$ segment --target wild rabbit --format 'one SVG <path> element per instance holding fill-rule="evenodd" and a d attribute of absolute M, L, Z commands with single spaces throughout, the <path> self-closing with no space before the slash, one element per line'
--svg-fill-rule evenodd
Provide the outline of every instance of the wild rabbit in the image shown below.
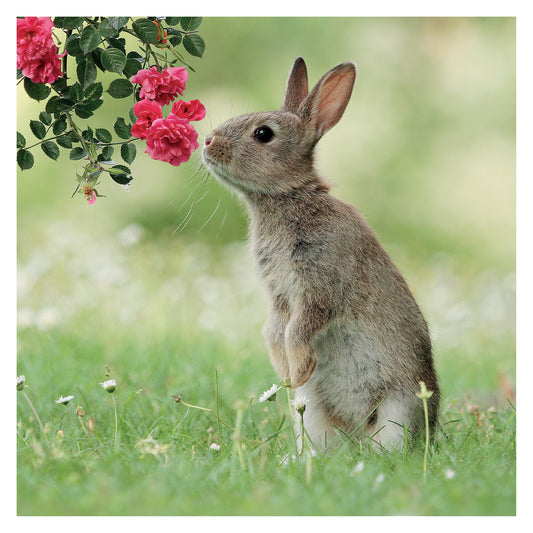
<path fill-rule="evenodd" d="M 304 425 L 314 445 L 321 449 L 327 448 L 338 434 L 336 428 L 360 438 L 365 434 L 385 448 L 401 447 L 404 441 L 404 426 L 412 436 L 424 425 L 422 403 L 416 396 L 422 380 L 433 394 L 429 401 L 429 424 L 433 430 L 437 419 L 439 392 L 427 325 L 404 279 L 378 241 L 376 235 L 356 208 L 330 195 L 328 185 L 314 167 L 314 148 L 319 139 L 340 120 L 350 99 L 356 75 L 356 66 L 350 62 L 340 64 L 325 74 L 309 93 L 306 66 L 302 58 L 297 58 L 290 73 L 281 110 L 244 115 L 227 121 L 206 137 L 202 153 L 203 162 L 216 178 L 239 193 L 250 214 L 251 246 L 257 268 L 271 299 L 271 312 L 264 331 L 272 363 L 282 381 L 289 380 L 300 402 L 305 402 Z"/>

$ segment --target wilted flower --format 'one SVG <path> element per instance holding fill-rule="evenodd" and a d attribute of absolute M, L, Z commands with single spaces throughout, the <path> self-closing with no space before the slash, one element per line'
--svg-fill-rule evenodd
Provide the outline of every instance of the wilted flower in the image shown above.
<path fill-rule="evenodd" d="M 113 393 L 116 389 L 116 380 L 114 379 L 109 379 L 99 384 L 109 393 Z"/>
<path fill-rule="evenodd" d="M 17 391 L 21 391 L 26 387 L 25 382 L 26 379 L 24 375 L 19 375 L 21 376 L 17 376 Z"/>
<path fill-rule="evenodd" d="M 89 205 L 91 205 L 95 203 L 97 198 L 97 194 L 95 189 L 88 185 L 87 185 L 82 188 L 82 191 L 84 195 L 87 200 Z"/>
<path fill-rule="evenodd" d="M 70 395 L 65 397 L 61 396 L 54 402 L 57 404 L 69 405 L 67 404 L 75 397 L 72 395 Z"/>
<path fill-rule="evenodd" d="M 263 392 L 260 396 L 257 402 L 274 401 L 276 397 L 276 393 L 282 388 L 277 385 L 273 384 L 271 388 Z"/>

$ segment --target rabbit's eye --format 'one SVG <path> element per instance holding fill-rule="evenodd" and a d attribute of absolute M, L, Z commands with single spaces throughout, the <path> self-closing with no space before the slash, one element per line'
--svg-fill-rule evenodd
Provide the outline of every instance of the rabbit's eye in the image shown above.
<path fill-rule="evenodd" d="M 270 127 L 266 126 L 260 126 L 254 131 L 253 136 L 255 138 L 260 142 L 263 143 L 268 143 L 273 138 L 274 134 L 274 133 Z"/>

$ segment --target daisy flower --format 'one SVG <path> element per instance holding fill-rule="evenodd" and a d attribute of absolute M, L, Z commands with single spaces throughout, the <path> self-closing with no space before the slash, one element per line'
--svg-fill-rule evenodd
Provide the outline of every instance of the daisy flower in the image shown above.
<path fill-rule="evenodd" d="M 306 397 L 305 396 L 301 396 L 301 397 L 292 401 L 292 403 L 298 413 L 302 416 L 305 411 L 306 407 L 306 405 L 308 402 Z"/>
<path fill-rule="evenodd" d="M 276 397 L 276 393 L 282 388 L 280 386 L 273 384 L 271 388 L 263 392 L 260 396 L 257 402 L 274 401 Z"/>
<path fill-rule="evenodd" d="M 19 375 L 21 376 L 17 376 L 17 391 L 21 391 L 26 387 L 25 382 L 26 379 L 24 375 Z"/>
<path fill-rule="evenodd" d="M 61 396 L 54 402 L 57 404 L 69 405 L 67 404 L 75 397 L 72 395 L 70 395 L 65 397 Z"/>
<path fill-rule="evenodd" d="M 116 387 L 116 380 L 114 379 L 109 379 L 99 384 L 109 393 L 113 393 L 115 391 Z"/>
<path fill-rule="evenodd" d="M 221 447 L 220 445 L 216 443 L 213 443 L 208 447 L 212 450 L 217 452 L 220 451 Z"/>
<path fill-rule="evenodd" d="M 447 469 L 444 474 L 446 479 L 453 479 L 455 476 L 455 471 L 451 469 Z"/>

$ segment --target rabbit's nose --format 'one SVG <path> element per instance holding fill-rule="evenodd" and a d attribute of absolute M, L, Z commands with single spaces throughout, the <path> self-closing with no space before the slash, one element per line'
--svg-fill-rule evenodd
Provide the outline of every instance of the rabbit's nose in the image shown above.
<path fill-rule="evenodd" d="M 210 145 L 214 136 L 213 134 L 209 134 L 205 139 L 204 143 L 206 147 Z"/>

